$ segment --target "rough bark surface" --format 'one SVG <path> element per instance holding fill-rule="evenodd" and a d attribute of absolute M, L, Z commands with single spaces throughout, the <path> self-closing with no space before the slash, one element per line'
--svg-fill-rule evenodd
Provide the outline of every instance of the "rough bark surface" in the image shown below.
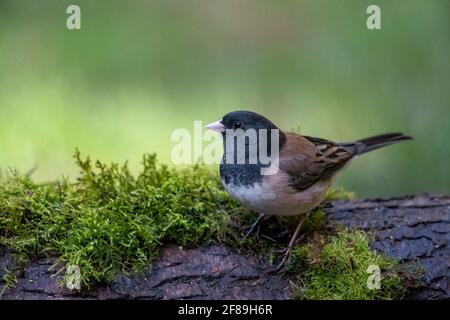
<path fill-rule="evenodd" d="M 14 288 L 4 290 L 3 299 L 288 299 L 290 294 L 289 285 L 289 278 L 281 275 L 267 275 L 264 271 L 270 268 L 267 262 L 256 256 L 241 255 L 226 246 L 214 246 L 183 250 L 174 246 L 167 246 L 161 252 L 160 257 L 151 270 L 132 276 L 119 275 L 110 285 L 86 292 L 79 293 L 68 290 L 62 286 L 62 275 L 55 275 L 55 270 L 49 270 L 55 259 L 39 259 L 31 263 L 18 274 L 17 283 Z M 425 299 L 450 299 L 450 197 L 419 196 L 398 198 L 349 201 L 336 201 L 325 205 L 328 227 L 332 228 L 341 225 L 373 232 L 376 236 L 372 247 L 404 263 L 414 263 L 423 267 L 425 272 L 421 286 L 409 289 L 408 298 Z M 0 279 L 2 278 L 6 268 L 13 270 L 17 267 L 8 250 L 0 247 Z M 0 291 L 6 282 L 0 280 Z"/>
<path fill-rule="evenodd" d="M 408 297 L 416 299 L 450 299 L 450 197 L 434 197 L 425 195 L 421 196 L 386 199 L 362 200 L 347 202 L 334 202 L 326 210 L 330 226 L 340 224 L 352 228 L 357 228 L 375 233 L 373 248 L 403 263 L 415 263 L 424 269 L 423 285 L 419 288 L 409 290 Z"/>

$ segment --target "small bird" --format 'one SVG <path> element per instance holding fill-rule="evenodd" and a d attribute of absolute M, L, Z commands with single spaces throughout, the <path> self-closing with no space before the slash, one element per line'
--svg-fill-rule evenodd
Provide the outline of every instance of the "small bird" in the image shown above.
<path fill-rule="evenodd" d="M 325 198 L 328 190 L 337 174 L 357 156 L 379 148 L 399 142 L 413 139 L 400 133 L 389 133 L 375 136 L 347 143 L 338 143 L 328 140 L 282 131 L 273 122 L 261 115 L 250 111 L 235 111 L 227 114 L 220 120 L 205 126 L 211 130 L 219 132 L 223 135 L 224 153 L 220 166 L 220 176 L 223 185 L 228 192 L 243 205 L 260 214 L 245 236 L 251 233 L 262 218 L 266 216 L 299 216 L 300 220 L 285 252 L 284 257 L 280 263 L 273 271 L 279 271 L 288 259 L 297 237 L 309 212 L 320 205 Z M 262 174 L 261 169 L 271 165 L 260 161 L 260 137 L 257 135 L 256 152 L 257 161 L 249 161 L 251 156 L 249 139 L 244 139 L 245 145 L 245 153 L 244 162 L 235 161 L 239 149 L 236 142 L 238 138 L 228 139 L 226 134 L 237 132 L 239 128 L 244 133 L 251 129 L 261 133 L 262 128 L 269 136 L 271 132 L 278 132 L 278 144 L 271 145 L 270 141 L 272 136 L 265 139 L 268 156 L 278 149 L 278 170 L 271 174 Z M 228 157 L 230 152 L 234 153 L 230 162 Z"/>

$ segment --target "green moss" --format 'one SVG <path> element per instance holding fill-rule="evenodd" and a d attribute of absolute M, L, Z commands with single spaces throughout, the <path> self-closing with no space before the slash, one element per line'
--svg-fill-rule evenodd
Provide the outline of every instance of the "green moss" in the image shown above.
<path fill-rule="evenodd" d="M 0 291 L 0 300 L 6 290 L 13 288 L 14 288 L 17 282 L 17 278 L 15 272 L 15 271 L 5 268 L 4 271 L 4 273 L 2 277 L 4 284 Z"/>
<path fill-rule="evenodd" d="M 144 156 L 141 172 L 135 177 L 131 175 L 126 165 L 120 167 L 116 164 L 106 165 L 100 162 L 92 163 L 88 158 L 83 160 L 77 151 L 75 158 L 81 173 L 76 183 L 69 183 L 66 178 L 54 183 L 44 184 L 36 184 L 29 178 L 13 172 L 0 182 L 0 242 L 9 246 L 22 255 L 29 256 L 45 253 L 58 255 L 63 262 L 80 267 L 81 273 L 81 280 L 84 285 L 111 280 L 118 271 L 126 272 L 140 269 L 155 257 L 163 243 L 175 243 L 182 246 L 201 243 L 216 238 L 224 237 L 227 232 L 229 216 L 226 212 L 231 212 L 238 206 L 221 187 L 217 175 L 200 166 L 178 169 L 172 169 L 162 165 L 156 165 L 155 155 Z"/>
<path fill-rule="evenodd" d="M 357 195 L 353 192 L 350 192 L 340 187 L 336 187 L 334 188 L 330 188 L 327 193 L 326 200 L 326 201 L 341 200 L 351 200 L 355 198 L 356 196 Z"/>
<path fill-rule="evenodd" d="M 318 209 L 313 210 L 309 215 L 304 224 L 302 229 L 302 233 L 311 233 L 317 231 L 324 231 L 326 226 L 325 223 L 325 214 L 322 208 L 318 208 Z"/>
<path fill-rule="evenodd" d="M 344 230 L 329 239 L 324 236 L 319 236 L 310 243 L 299 245 L 294 249 L 292 258 L 289 265 L 289 271 L 298 273 L 298 278 L 293 284 L 294 297 L 301 299 L 336 299 L 340 300 L 355 299 L 401 299 L 404 293 L 399 276 L 395 271 L 396 267 L 396 262 L 372 251 L 369 245 L 369 238 L 365 233 L 356 230 L 350 231 Z M 369 288 L 368 281 L 373 284 L 371 276 L 377 273 L 367 269 L 371 266 L 380 270 L 380 288 Z"/>

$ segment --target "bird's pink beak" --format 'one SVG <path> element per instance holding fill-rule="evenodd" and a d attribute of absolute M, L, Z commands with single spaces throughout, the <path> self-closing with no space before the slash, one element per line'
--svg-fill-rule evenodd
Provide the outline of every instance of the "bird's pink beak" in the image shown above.
<path fill-rule="evenodd" d="M 208 129 L 218 132 L 224 132 L 225 130 L 225 128 L 221 121 L 222 121 L 222 119 L 215 122 L 209 124 L 205 126 Z"/>

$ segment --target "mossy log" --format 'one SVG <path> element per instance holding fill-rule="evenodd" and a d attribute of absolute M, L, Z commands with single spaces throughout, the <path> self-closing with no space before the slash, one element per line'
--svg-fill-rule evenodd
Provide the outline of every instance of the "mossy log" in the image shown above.
<path fill-rule="evenodd" d="M 72 291 L 62 286 L 62 274 L 55 275 L 55 271 L 50 268 L 55 261 L 44 257 L 32 262 L 17 275 L 17 282 L 13 288 L 5 290 L 2 299 L 288 299 L 290 295 L 290 277 L 285 275 L 269 275 L 264 272 L 270 268 L 269 262 L 257 255 L 252 256 L 240 254 L 228 247 L 216 245 L 207 247 L 184 249 L 174 246 L 167 246 L 162 250 L 159 258 L 153 265 L 152 269 L 135 275 L 120 275 L 107 286 L 99 287 L 89 291 Z M 418 264 L 425 270 L 420 285 L 405 283 L 408 289 L 407 298 L 420 299 L 450 299 L 450 197 L 413 196 L 399 198 L 346 201 L 335 201 L 324 205 L 328 228 L 333 229 L 340 225 L 375 233 L 372 245 L 374 249 L 396 259 L 403 264 Z M 0 253 L 0 279 L 6 269 L 14 271 L 16 265 L 8 249 L 4 248 Z M 0 280 L 0 290 L 6 284 Z"/>

